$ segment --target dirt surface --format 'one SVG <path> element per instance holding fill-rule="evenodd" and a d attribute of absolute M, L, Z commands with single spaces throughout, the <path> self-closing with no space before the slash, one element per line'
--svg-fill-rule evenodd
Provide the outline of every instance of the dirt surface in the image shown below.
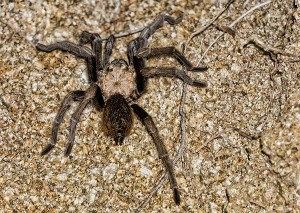
<path fill-rule="evenodd" d="M 180 207 L 174 204 L 168 180 L 144 206 L 140 206 L 163 175 L 164 170 L 151 139 L 142 124 L 136 118 L 131 133 L 122 146 L 115 146 L 113 140 L 105 136 L 101 126 L 102 114 L 90 105 L 86 108 L 77 127 L 75 145 L 69 158 L 64 158 L 63 153 L 68 140 L 68 128 L 71 115 L 78 103 L 73 104 L 60 128 L 57 147 L 44 158 L 38 154 L 49 141 L 54 118 L 64 97 L 72 90 L 86 90 L 89 85 L 84 61 L 69 54 L 57 51 L 50 53 L 39 52 L 34 48 L 37 42 L 48 44 L 64 40 L 77 42 L 83 30 L 99 33 L 103 39 L 112 34 L 132 32 L 150 24 L 159 14 L 167 13 L 175 17 L 181 11 L 184 15 L 183 22 L 173 27 L 166 23 L 152 37 L 149 47 L 174 46 L 180 50 L 191 35 L 211 21 L 226 4 L 227 0 L 183 1 L 139 1 L 131 0 L 87 1 L 35 1 L 5 1 L 0 4 L 0 131 L 0 212 L 130 212 L 137 210 L 146 212 L 300 212 L 300 206 L 300 83 L 300 23 L 299 0 L 272 1 L 250 13 L 245 13 L 255 6 L 266 1 L 234 1 L 215 22 L 202 33 L 194 37 L 187 45 L 185 55 L 194 64 L 205 64 L 209 69 L 204 73 L 188 72 L 192 78 L 207 80 L 208 86 L 204 89 L 188 86 L 183 90 L 183 84 L 180 80 L 169 78 L 149 79 L 146 93 L 137 101 L 153 118 L 172 159 L 185 143 L 185 149 L 175 167 L 175 172 L 181 194 L 182 201 Z M 139 34 L 135 34 L 117 39 L 112 58 L 126 58 L 127 43 Z M 149 59 L 148 66 L 181 66 L 171 58 Z M 246 41 L 254 36 L 263 42 L 263 47 Z M 221 33 L 225 33 L 212 47 L 208 48 Z M 239 18 L 242 14 L 246 15 L 230 28 L 230 24 Z M 180 103 L 185 114 L 179 113 Z"/>

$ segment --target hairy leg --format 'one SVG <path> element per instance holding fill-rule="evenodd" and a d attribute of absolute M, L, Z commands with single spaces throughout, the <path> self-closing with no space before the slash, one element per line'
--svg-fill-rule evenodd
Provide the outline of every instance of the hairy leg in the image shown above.
<path fill-rule="evenodd" d="M 96 65 L 95 54 L 92 49 L 89 48 L 81 45 L 79 45 L 69 41 L 61 41 L 63 42 L 59 42 L 48 45 L 46 45 L 39 43 L 36 46 L 37 49 L 41 51 L 47 52 L 51 52 L 55 50 L 59 50 L 68 52 L 78 57 L 86 59 L 87 63 L 89 80 L 91 82 L 96 82 L 97 80 L 96 69 Z"/>
<path fill-rule="evenodd" d="M 95 55 L 96 71 L 102 70 L 103 69 L 102 52 L 102 41 L 100 35 L 96 33 L 92 33 L 85 31 L 83 31 L 80 37 L 80 44 L 84 45 L 88 43 L 92 44 L 91 45 L 92 50 L 93 50 Z"/>
<path fill-rule="evenodd" d="M 147 39 L 158 29 L 163 26 L 164 21 L 168 22 L 170 25 L 174 25 L 179 23 L 181 22 L 183 18 L 182 14 L 177 18 L 175 19 L 169 15 L 163 14 L 164 15 L 159 15 L 154 21 L 154 22 L 144 29 L 141 33 L 139 37 L 143 37 L 143 38 Z"/>
<path fill-rule="evenodd" d="M 170 46 L 172 47 L 153 48 L 143 48 L 139 49 L 136 53 L 136 56 L 139 58 L 148 58 L 162 56 L 169 56 L 175 58 L 179 63 L 187 68 L 187 70 L 192 71 L 203 71 L 207 70 L 207 67 L 194 67 L 190 61 L 174 47 Z"/>
<path fill-rule="evenodd" d="M 130 65 L 131 64 L 133 63 L 133 59 L 136 53 L 139 49 L 144 48 L 147 46 L 149 37 L 153 34 L 154 34 L 156 30 L 163 26 L 164 21 L 168 22 L 170 25 L 174 25 L 180 23 L 182 20 L 182 15 L 175 19 L 173 17 L 166 15 L 160 15 L 155 19 L 153 23 L 152 23 L 148 26 L 144 28 L 144 30 L 140 33 L 139 37 L 129 42 L 127 52 L 129 60 Z"/>
<path fill-rule="evenodd" d="M 59 42 L 48 45 L 40 44 L 42 43 L 37 43 L 36 48 L 41 51 L 47 52 L 51 52 L 55 50 L 59 50 L 68 52 L 78 57 L 83 58 L 93 57 L 94 56 L 94 52 L 91 49 L 81 45 L 79 45 L 69 41 L 61 41 L 63 42 Z"/>
<path fill-rule="evenodd" d="M 153 121 L 151 117 L 146 111 L 136 104 L 132 104 L 131 106 L 133 110 L 138 117 L 144 125 L 146 127 L 147 131 L 152 138 L 153 140 L 158 153 L 159 158 L 161 159 L 164 166 L 168 174 L 171 187 L 173 190 L 173 194 L 174 200 L 177 205 L 180 204 L 180 194 L 177 186 L 177 182 L 174 175 L 172 163 L 171 162 L 167 151 L 166 148 L 159 135 L 158 130 Z"/>
<path fill-rule="evenodd" d="M 57 136 L 59 127 L 63 120 L 63 118 L 67 110 L 70 108 L 72 100 L 73 101 L 78 101 L 83 99 L 85 92 L 83 91 L 77 90 L 69 93 L 64 99 L 61 104 L 61 106 L 56 116 L 53 124 L 51 137 L 50 141 L 44 149 L 42 150 L 41 155 L 44 155 L 50 152 L 57 142 Z"/>
<path fill-rule="evenodd" d="M 72 115 L 71 118 L 70 129 L 69 138 L 69 142 L 66 147 L 65 154 L 65 156 L 69 156 L 70 153 L 74 144 L 75 136 L 75 132 L 77 124 L 78 123 L 83 111 L 89 103 L 93 102 L 94 101 L 97 94 L 99 95 L 99 91 L 101 92 L 100 88 L 95 84 L 92 84 L 85 93 L 83 100 L 80 103 L 76 110 Z"/>
<path fill-rule="evenodd" d="M 146 80 L 140 71 L 145 67 L 145 63 L 143 58 L 139 58 L 135 56 L 138 50 L 147 46 L 149 37 L 159 28 L 163 26 L 164 21 L 165 21 L 172 25 L 177 24 L 182 21 L 182 16 L 181 16 L 176 19 L 172 18 L 171 16 L 165 15 L 160 15 L 155 19 L 153 23 L 152 23 L 143 30 L 138 37 L 130 42 L 129 42 L 127 50 L 127 54 L 130 66 L 131 65 L 133 65 L 136 72 L 136 80 L 137 88 L 136 95 L 135 99 L 141 96 L 144 91 L 145 91 L 146 85 Z"/>
<path fill-rule="evenodd" d="M 204 81 L 199 81 L 191 79 L 183 70 L 178 69 L 175 67 L 145 67 L 145 68 L 141 70 L 141 74 L 145 77 L 175 77 L 180 79 L 184 82 L 192 86 L 202 87 L 206 87 L 207 85 L 208 84 Z"/>
<path fill-rule="evenodd" d="M 97 86 L 97 87 L 94 98 L 93 99 L 93 104 L 95 108 L 99 111 L 104 108 L 105 104 L 101 89 L 99 89 L 101 88 Z"/>

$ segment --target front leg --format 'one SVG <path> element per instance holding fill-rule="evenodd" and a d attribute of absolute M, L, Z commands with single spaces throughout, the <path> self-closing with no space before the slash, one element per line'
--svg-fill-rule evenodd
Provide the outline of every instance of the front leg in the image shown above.
<path fill-rule="evenodd" d="M 87 31 L 83 31 L 81 34 L 79 43 L 82 45 L 89 43 L 91 44 L 91 48 L 92 48 L 95 55 L 96 71 L 103 70 L 104 65 L 103 67 L 102 54 L 102 41 L 100 35 L 96 33 L 91 33 Z"/>
<path fill-rule="evenodd" d="M 78 57 L 82 58 L 86 58 L 93 57 L 95 56 L 93 51 L 91 49 L 81 45 L 79 45 L 69 41 L 61 41 L 63 42 L 59 42 L 48 45 L 40 44 L 42 43 L 37 43 L 36 48 L 41 51 L 47 52 L 51 52 L 55 50 L 59 50 L 68 52 Z"/>
<path fill-rule="evenodd" d="M 129 61 L 129 64 L 133 64 L 133 58 L 135 57 L 136 53 L 139 49 L 144 48 L 147 46 L 149 37 L 153 34 L 154 34 L 156 30 L 163 26 L 164 21 L 168 22 L 170 25 L 174 25 L 180 23 L 182 20 L 183 16 L 181 14 L 178 18 L 174 19 L 173 17 L 163 14 L 165 15 L 161 15 L 156 18 L 153 23 L 143 29 L 143 30 L 137 38 L 129 42 L 127 52 L 128 57 Z"/>
<path fill-rule="evenodd" d="M 47 52 L 51 52 L 55 50 L 59 50 L 63 51 L 68 52 L 80 58 L 82 58 L 86 59 L 88 69 L 88 73 L 89 81 L 92 82 L 96 82 L 97 80 L 96 67 L 96 61 L 94 52 L 91 49 L 81 45 L 79 45 L 69 41 L 61 41 L 63 42 L 58 42 L 53 44 L 47 45 L 46 45 L 39 43 L 36 46 L 37 49 L 41 51 Z"/>
<path fill-rule="evenodd" d="M 142 58 L 138 58 L 136 55 L 139 49 L 147 47 L 149 37 L 153 34 L 154 34 L 156 30 L 163 26 L 163 24 L 166 20 L 170 25 L 174 25 L 177 24 L 182 21 L 182 15 L 175 19 L 172 17 L 164 14 L 159 16 L 150 25 L 146 27 L 145 27 L 138 37 L 129 42 L 127 49 L 127 54 L 128 60 L 130 65 L 133 65 L 136 73 L 137 94 L 136 98 L 140 97 L 145 91 L 146 85 L 146 80 L 141 73 L 141 71 L 145 66 L 145 60 Z"/>
<path fill-rule="evenodd" d="M 207 67 L 194 67 L 190 61 L 174 47 L 170 46 L 172 47 L 153 48 L 143 48 L 139 49 L 136 53 L 136 57 L 141 58 L 149 58 L 161 56 L 169 56 L 175 58 L 179 63 L 187 68 L 187 70 L 192 71 L 203 71 L 207 70 Z"/>
<path fill-rule="evenodd" d="M 173 190 L 173 195 L 175 203 L 178 205 L 180 204 L 180 194 L 177 186 L 177 182 L 173 171 L 173 167 L 171 162 L 166 148 L 159 135 L 158 130 L 153 121 L 150 115 L 143 109 L 138 105 L 136 104 L 132 104 L 131 106 L 134 112 L 138 117 L 142 123 L 143 123 L 147 130 L 147 131 L 152 138 L 158 153 L 159 158 L 161 159 L 164 166 L 168 174 L 171 187 Z"/>
<path fill-rule="evenodd" d="M 163 26 L 164 21 L 168 22 L 170 25 L 174 25 L 180 23 L 182 21 L 183 17 L 183 16 L 181 13 L 179 17 L 175 19 L 168 15 L 164 14 L 159 16 L 154 20 L 154 22 L 147 27 L 141 32 L 140 37 L 147 39 L 158 29 Z"/>

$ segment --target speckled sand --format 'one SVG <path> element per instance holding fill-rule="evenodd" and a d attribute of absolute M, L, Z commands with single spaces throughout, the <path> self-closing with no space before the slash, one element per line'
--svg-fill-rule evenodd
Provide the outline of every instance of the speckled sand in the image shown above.
<path fill-rule="evenodd" d="M 153 35 L 150 46 L 154 47 L 174 45 L 179 49 L 192 33 L 206 24 L 219 12 L 227 0 L 183 1 L 139 1 L 131 0 L 87 1 L 14 1 L 5 1 L 0 4 L 0 181 L 0 212 L 132 212 L 140 205 L 163 174 L 163 168 L 151 139 L 140 122 L 136 118 L 131 134 L 125 141 L 123 146 L 115 146 L 112 140 L 104 136 L 101 126 L 101 113 L 90 106 L 85 110 L 76 131 L 76 144 L 69 159 L 63 156 L 64 147 L 67 143 L 69 119 L 77 104 L 73 105 L 60 129 L 58 144 L 52 152 L 43 158 L 39 154 L 42 148 L 49 141 L 53 120 L 65 95 L 72 90 L 88 88 L 85 63 L 69 54 L 56 51 L 48 54 L 36 50 L 33 45 L 38 41 L 47 44 L 63 40 L 77 41 L 82 30 L 100 33 L 103 38 L 112 33 L 128 32 L 145 26 L 154 20 L 156 16 L 164 12 L 171 14 L 177 11 L 184 11 L 184 21 L 175 27 L 166 24 Z M 168 181 L 158 191 L 142 211 L 147 212 L 254 212 L 300 212 L 300 82 L 300 63 L 298 59 L 277 55 L 278 63 L 272 57 L 253 45 L 243 46 L 250 36 L 256 35 L 269 45 L 300 56 L 300 0 L 275 0 L 270 4 L 261 8 L 248 15 L 235 26 L 235 38 L 227 33 L 205 55 L 202 62 L 210 68 L 204 74 L 188 73 L 192 78 L 208 80 L 208 87 L 204 89 L 187 86 L 185 110 L 186 116 L 186 151 L 176 167 L 175 172 L 182 198 L 182 204 L 175 207 Z M 147 93 L 136 102 L 151 114 L 172 157 L 180 145 L 180 122 L 179 107 L 183 83 L 179 79 L 162 78 L 149 80 Z M 221 32 L 211 27 L 202 34 L 192 40 L 185 54 L 196 65 L 206 49 Z M 236 0 L 216 22 L 224 27 L 228 25 L 260 1 Z M 138 34 L 117 39 L 113 58 L 125 57 L 126 44 Z M 173 60 L 169 59 L 149 60 L 149 65 L 178 65 Z"/>

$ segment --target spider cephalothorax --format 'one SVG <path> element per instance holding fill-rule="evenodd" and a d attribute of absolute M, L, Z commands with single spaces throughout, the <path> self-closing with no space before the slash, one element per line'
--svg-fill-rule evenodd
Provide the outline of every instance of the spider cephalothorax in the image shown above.
<path fill-rule="evenodd" d="M 128 63 L 123 59 L 116 59 L 110 62 L 110 58 L 112 51 L 115 38 L 113 35 L 109 37 L 102 52 L 102 41 L 98 34 L 84 31 L 81 35 L 79 44 L 67 41 L 58 42 L 50 45 L 37 44 L 37 49 L 46 52 L 50 52 L 54 50 L 66 51 L 86 60 L 90 86 L 86 91 L 76 90 L 69 93 L 64 99 L 56 116 L 54 121 L 50 143 L 45 147 L 41 153 L 43 155 L 47 154 L 56 144 L 58 131 L 60 125 L 66 112 L 70 107 L 72 101 L 79 101 L 79 105 L 72 115 L 70 126 L 69 142 L 66 148 L 65 155 L 69 155 L 74 144 L 76 126 L 84 109 L 88 104 L 92 104 L 99 110 L 103 110 L 103 126 L 106 134 L 114 139 L 117 144 L 122 144 L 124 139 L 130 132 L 133 122 L 133 114 L 135 114 L 144 125 L 149 134 L 152 138 L 160 158 L 168 174 L 171 187 L 173 189 L 174 199 L 176 204 L 180 204 L 180 196 L 173 170 L 173 167 L 166 148 L 160 137 L 157 129 L 150 115 L 141 107 L 134 102 L 145 92 L 147 79 L 153 77 L 175 77 L 180 79 L 191 86 L 206 87 L 205 81 L 197 81 L 192 79 L 181 69 L 174 67 L 147 67 L 145 64 L 146 59 L 154 57 L 169 56 L 174 58 L 189 71 L 205 71 L 206 67 L 194 67 L 175 47 L 147 48 L 148 39 L 158 28 L 162 27 L 164 20 L 172 25 L 181 22 L 182 16 L 176 19 L 166 15 L 161 15 L 156 18 L 154 22 L 144 29 L 137 38 L 129 42 L 127 50 Z M 91 48 L 84 46 L 90 42 Z"/>
<path fill-rule="evenodd" d="M 103 95 L 104 99 L 108 99 L 111 95 L 118 93 L 125 97 L 129 102 L 129 96 L 133 95 L 136 88 L 135 73 L 134 69 L 128 66 L 127 62 L 123 60 L 114 60 L 105 71 L 100 73 L 99 75 L 99 79 L 97 83 L 102 90 Z"/>

